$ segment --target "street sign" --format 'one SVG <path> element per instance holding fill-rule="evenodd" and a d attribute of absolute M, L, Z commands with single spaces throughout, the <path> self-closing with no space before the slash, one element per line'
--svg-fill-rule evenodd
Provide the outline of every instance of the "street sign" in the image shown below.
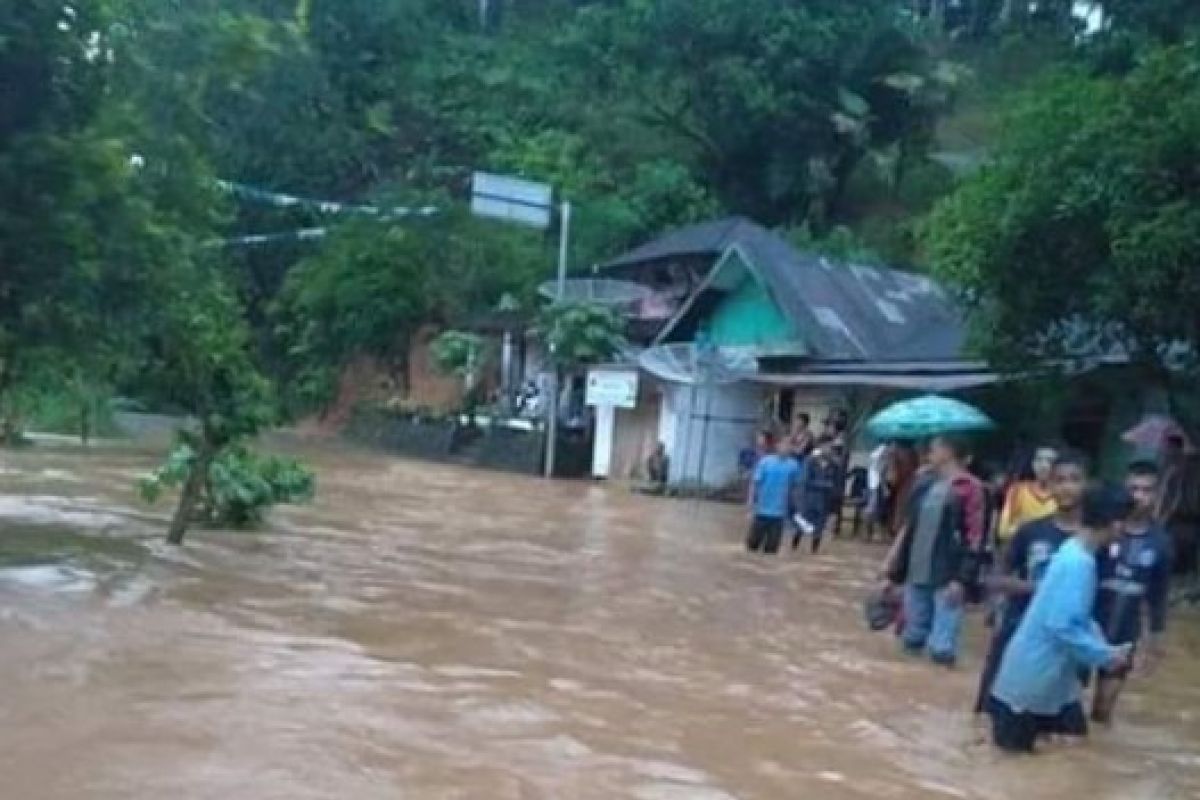
<path fill-rule="evenodd" d="M 638 372 L 627 370 L 590 370 L 588 375 L 585 399 L 588 406 L 610 406 L 620 408 L 631 409 L 636 407 L 638 390 Z"/>
<path fill-rule="evenodd" d="M 515 178 L 480 172 L 475 172 L 472 179 L 472 213 L 478 216 L 522 224 L 542 229 L 550 227 L 552 192 L 550 185 Z"/>

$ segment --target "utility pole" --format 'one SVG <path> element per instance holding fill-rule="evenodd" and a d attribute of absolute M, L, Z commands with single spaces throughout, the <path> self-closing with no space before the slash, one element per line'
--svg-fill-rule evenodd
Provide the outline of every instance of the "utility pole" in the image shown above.
<path fill-rule="evenodd" d="M 552 478 L 554 474 L 558 425 L 558 403 L 560 391 L 560 371 L 551 345 L 550 355 L 552 363 L 551 391 L 548 400 L 547 440 L 545 459 L 545 478 Z M 569 201 L 564 201 L 561 206 L 560 219 L 560 233 L 556 296 L 555 304 L 561 307 L 565 299 L 568 263 L 571 214 L 571 205 Z"/>

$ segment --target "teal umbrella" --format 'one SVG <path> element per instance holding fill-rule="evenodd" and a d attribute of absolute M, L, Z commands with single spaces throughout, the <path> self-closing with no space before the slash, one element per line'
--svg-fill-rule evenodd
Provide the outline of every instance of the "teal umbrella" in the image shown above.
<path fill-rule="evenodd" d="M 988 416 L 969 404 L 950 398 L 937 395 L 926 395 L 892 404 L 874 415 L 867 423 L 867 432 L 879 439 L 921 439 L 945 433 L 964 433 L 991 429 L 995 425 Z"/>

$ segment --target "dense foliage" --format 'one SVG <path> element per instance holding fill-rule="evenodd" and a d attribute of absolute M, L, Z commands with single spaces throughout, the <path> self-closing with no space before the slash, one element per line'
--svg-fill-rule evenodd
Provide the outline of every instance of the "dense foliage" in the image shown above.
<path fill-rule="evenodd" d="M 147 262 L 167 254 L 171 247 L 153 203 L 154 186 L 140 180 L 103 96 L 112 74 L 110 42 L 100 33 L 109 23 L 105 4 L 96 3 L 80 9 L 45 0 L 6 0 L 0 4 L 0 75 L 5 76 L 0 98 L 0 330 L 0 418 L 17 418 L 30 391 L 73 391 L 83 383 L 112 381 L 131 365 L 125 356 L 138 329 L 137 316 L 144 281 L 141 271 Z"/>
<path fill-rule="evenodd" d="M 1200 274 L 1196 256 L 1200 247 L 1200 46 L 1192 44 L 1151 51 L 1128 75 L 1090 75 L 1074 69 L 1048 79 L 1029 92 L 1016 108 L 988 167 L 941 204 L 929 222 L 929 250 L 937 272 L 961 288 L 988 354 L 1011 363 L 1028 363 L 1029 354 L 1084 355 L 1127 353 L 1164 380 L 1169 366 L 1200 345 Z"/>
<path fill-rule="evenodd" d="M 870 155 L 893 172 L 922 155 L 931 140 L 935 122 L 959 76 L 956 71 L 932 58 L 913 32 L 904 27 L 895 2 L 791 2 L 787 0 L 634 0 L 613 5 L 601 4 L 581 14 L 573 35 L 590 66 L 589 79 L 660 137 L 667 137 L 726 206 L 770 224 L 805 221 L 821 225 L 836 217 L 847 185 L 856 168 Z"/>
<path fill-rule="evenodd" d="M 275 504 L 302 502 L 311 498 L 316 484 L 312 472 L 292 459 L 257 455 L 244 447 L 240 446 L 226 449 L 212 461 L 192 512 L 192 519 L 216 526 L 248 527 L 260 523 L 266 510 Z M 185 486 L 200 456 L 190 445 L 181 442 L 170 453 L 162 466 L 139 481 L 139 488 L 144 499 L 149 502 L 156 502 L 164 491 Z"/>
<path fill-rule="evenodd" d="M 480 370 L 487 355 L 487 341 L 479 334 L 454 330 L 450 330 L 442 333 L 430 343 L 430 352 L 436 367 L 443 373 L 459 377 L 470 383 Z"/>
<path fill-rule="evenodd" d="M 73 398 L 80 408 L 83 434 L 100 395 L 120 387 L 167 403 L 197 420 L 196 428 L 180 434 L 194 451 L 168 540 L 181 542 L 204 486 L 212 484 L 215 466 L 273 419 L 269 384 L 258 367 L 241 303 L 228 285 L 225 264 L 209 244 L 225 216 L 209 167 L 202 107 L 207 94 L 234 87 L 256 59 L 236 59 L 237 47 L 216 47 L 217 62 L 196 71 L 182 58 L 205 48 L 166 48 L 178 30 L 208 29 L 207 47 L 242 42 L 255 30 L 249 20 L 215 13 L 215 6 L 189 5 L 190 13 L 139 2 L 93 2 L 83 7 L 37 0 L 1 5 L 0 68 L 5 76 L 0 155 L 0 410 L 10 430 L 21 414 L 20 400 L 33 397 Z"/>
<path fill-rule="evenodd" d="M 409 342 L 423 323 L 457 327 L 510 296 L 529 309 L 554 260 L 553 235 L 470 218 L 465 209 L 470 175 L 482 169 L 545 181 L 575 206 L 569 262 L 585 269 L 672 225 L 739 213 L 784 228 L 804 247 L 911 266 L 930 261 L 971 303 L 988 352 L 1007 357 L 1064 349 L 1062 332 L 1109 337 L 1160 372 L 1166 356 L 1195 345 L 1197 217 L 1198 60 L 1188 37 L 1200 18 L 1200 4 L 1184 0 L 1099 0 L 1085 19 L 1071 0 L 490 0 L 88 0 L 0 0 L 0 434 L 13 433 L 36 406 L 73 407 L 85 433 L 115 392 L 191 417 L 172 538 L 178 541 L 197 508 L 211 508 L 222 463 L 270 473 L 275 468 L 244 455 L 246 443 L 280 419 L 327 403 L 344 363 L 367 353 L 404 371 Z M 563 366 L 604 360 L 620 346 L 619 325 L 602 309 L 568 308 L 553 310 L 544 326 Z M 434 207 L 433 214 L 366 213 L 362 205 Z M 919 243 L 912 234 L 917 218 L 946 193 Z M 1005 115 L 1014 85 L 1034 87 Z M 240 496 L 279 499 L 292 492 L 246 491 Z M 1049 62 L 1053 78 L 1029 82 Z M 1009 119 L 997 137 L 993 119 Z"/>
<path fill-rule="evenodd" d="M 551 358 L 558 367 L 569 369 L 611 361 L 626 343 L 624 336 L 625 323 L 619 313 L 607 307 L 584 303 L 565 303 L 547 308 L 542 315 L 539 326 L 541 336 L 547 343 Z"/>
<path fill-rule="evenodd" d="M 460 214 L 449 213 L 434 219 L 391 224 L 370 220 L 342 225 L 317 254 L 301 261 L 290 273 L 274 306 L 277 336 L 288 348 L 285 361 L 293 402 L 311 406 L 327 400 L 336 382 L 338 368 L 356 354 L 369 354 L 394 361 L 404 375 L 409 343 L 422 323 L 450 323 L 474 310 L 490 307 L 508 293 L 530 295 L 544 257 L 541 239 L 527 231 L 470 219 Z"/>

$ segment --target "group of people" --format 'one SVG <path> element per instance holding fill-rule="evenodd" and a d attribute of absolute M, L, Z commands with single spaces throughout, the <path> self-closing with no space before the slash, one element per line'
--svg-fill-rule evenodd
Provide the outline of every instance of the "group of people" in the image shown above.
<path fill-rule="evenodd" d="M 1123 484 L 1091 484 L 1087 462 L 1081 455 L 1044 446 L 1035 453 L 1031 479 L 1014 483 L 997 501 L 995 489 L 970 472 L 970 453 L 964 440 L 948 435 L 933 438 L 902 512 L 903 523 L 881 572 L 886 584 L 879 597 L 897 598 L 896 626 L 905 651 L 927 655 L 937 664 L 952 666 L 957 662 L 965 608 L 972 597 L 994 599 L 993 630 L 974 709 L 990 716 L 994 743 L 1008 751 L 1031 752 L 1040 736 L 1085 736 L 1089 725 L 1082 701 L 1084 685 L 1095 683 L 1091 720 L 1108 723 L 1136 656 L 1150 668 L 1161 657 L 1171 566 L 1170 539 L 1160 520 L 1161 475 L 1154 461 L 1137 461 L 1129 466 Z M 1149 636 L 1144 636 L 1142 617 L 1149 619 Z"/>
<path fill-rule="evenodd" d="M 747 501 L 751 520 L 746 547 L 753 552 L 778 553 L 786 531 L 792 531 L 792 549 L 797 549 L 804 536 L 811 537 L 811 552 L 818 553 L 830 518 L 837 512 L 842 500 L 847 452 L 845 434 L 847 425 L 844 415 L 835 412 L 828 417 L 821 434 L 814 434 L 811 428 L 811 417 L 806 413 L 797 414 L 791 430 L 782 436 L 769 431 L 759 432 L 755 450 L 745 465 L 748 473 Z"/>
<path fill-rule="evenodd" d="M 904 650 L 950 668 L 957 664 L 966 608 L 973 602 L 985 605 L 991 636 L 975 702 L 975 712 L 989 716 L 994 743 L 1006 751 L 1032 752 L 1040 738 L 1086 736 L 1091 722 L 1110 723 L 1119 697 L 1136 660 L 1148 675 L 1163 655 L 1173 546 L 1165 524 L 1175 504 L 1170 442 L 1162 460 L 1132 461 L 1121 484 L 1095 482 L 1083 454 L 1047 445 L 1034 450 L 1025 470 L 1013 480 L 980 470 L 964 438 L 949 434 L 932 437 L 921 458 L 911 443 L 888 442 L 871 453 L 866 490 L 866 509 L 894 535 L 881 575 L 883 585 L 868 602 L 868 620 L 874 629 L 894 626 Z M 812 434 L 809 415 L 801 413 L 786 434 L 760 433 L 754 451 L 743 454 L 750 521 L 746 545 L 752 552 L 777 553 L 790 530 L 794 550 L 807 535 L 816 554 L 830 517 L 841 503 L 847 463 L 845 421 L 831 414 L 821 434 Z M 1084 711 L 1084 692 L 1092 686 L 1090 715 Z"/>

